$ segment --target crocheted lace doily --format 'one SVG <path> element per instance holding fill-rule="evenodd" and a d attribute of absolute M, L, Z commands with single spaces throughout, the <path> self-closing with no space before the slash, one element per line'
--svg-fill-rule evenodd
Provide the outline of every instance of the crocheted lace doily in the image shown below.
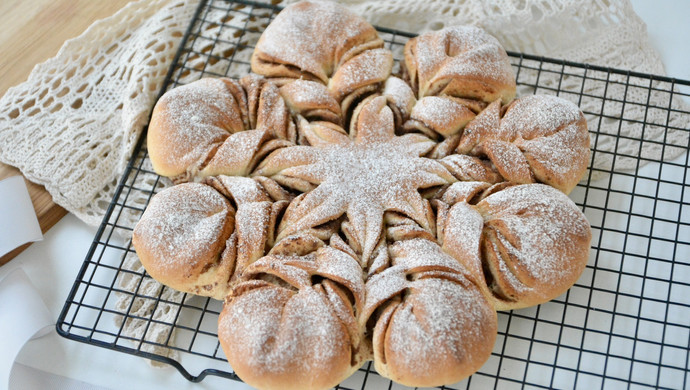
<path fill-rule="evenodd" d="M 180 0 L 146 0 L 131 3 L 112 16 L 94 23 L 82 35 L 66 42 L 56 56 L 35 67 L 26 82 L 9 89 L 0 101 L 3 108 L 0 114 L 0 146 L 0 161 L 19 168 L 30 181 L 44 185 L 57 203 L 91 225 L 99 224 L 111 200 L 118 181 L 135 146 L 182 37 L 196 8 L 196 3 Z"/>

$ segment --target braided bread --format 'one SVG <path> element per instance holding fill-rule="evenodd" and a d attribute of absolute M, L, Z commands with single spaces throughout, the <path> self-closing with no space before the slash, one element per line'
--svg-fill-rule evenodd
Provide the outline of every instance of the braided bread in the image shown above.
<path fill-rule="evenodd" d="M 174 289 L 225 300 L 218 326 L 219 341 L 234 371 L 250 385 L 264 389 L 321 389 L 334 386 L 371 359 L 381 375 L 408 386 L 435 386 L 457 382 L 477 371 L 491 354 L 497 331 L 497 311 L 537 305 L 559 296 L 575 282 L 587 263 L 591 231 L 585 216 L 567 196 L 587 169 L 589 139 L 583 115 L 575 105 L 554 96 L 522 97 L 514 101 L 515 82 L 507 55 L 495 39 L 475 27 L 453 27 L 414 38 L 407 43 L 400 75 L 391 75 L 392 57 L 372 26 L 335 3 L 303 1 L 284 9 L 265 30 L 251 59 L 253 73 L 240 79 L 203 79 L 167 92 L 155 106 L 147 140 L 154 170 L 178 183 L 154 196 L 134 231 L 133 243 L 147 272 Z"/>

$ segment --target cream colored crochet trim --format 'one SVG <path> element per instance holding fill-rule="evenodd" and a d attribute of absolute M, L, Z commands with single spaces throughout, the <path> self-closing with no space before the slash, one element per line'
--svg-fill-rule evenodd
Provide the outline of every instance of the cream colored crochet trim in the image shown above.
<path fill-rule="evenodd" d="M 44 185 L 56 202 L 90 225 L 99 224 L 111 200 L 118 180 L 124 169 L 143 127 L 182 37 L 196 8 L 197 1 L 173 0 L 143 0 L 131 3 L 114 15 L 93 24 L 80 36 L 66 42 L 56 56 L 35 67 L 26 82 L 9 89 L 0 101 L 0 161 L 18 167 L 29 180 Z"/>

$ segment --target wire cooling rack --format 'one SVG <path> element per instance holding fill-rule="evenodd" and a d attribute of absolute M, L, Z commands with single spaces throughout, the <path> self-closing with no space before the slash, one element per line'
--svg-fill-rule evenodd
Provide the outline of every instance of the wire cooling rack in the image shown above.
<path fill-rule="evenodd" d="M 585 180 L 570 195 L 591 221 L 593 237 L 589 263 L 582 277 L 566 294 L 548 303 L 528 309 L 499 313 L 499 333 L 492 355 L 481 370 L 465 381 L 445 388 L 457 389 L 516 388 L 682 388 L 690 386 L 690 171 L 688 167 L 690 82 L 514 53 L 509 54 L 517 76 L 519 94 L 537 93 L 558 95 L 579 104 L 587 116 L 593 141 L 591 168 Z M 127 238 L 152 195 L 170 184 L 151 170 L 142 136 L 57 322 L 57 331 L 67 338 L 171 364 L 190 381 L 200 381 L 209 374 L 239 380 L 228 366 L 215 334 L 221 303 L 211 299 L 176 295 L 163 287 L 150 294 L 151 278 L 133 265 L 134 251 Z M 240 76 L 250 72 L 249 58 L 258 37 L 278 11 L 275 6 L 241 1 L 209 0 L 200 5 L 166 79 L 165 90 L 203 77 Z M 378 376 L 370 362 L 337 388 L 348 389 L 402 388 Z M 399 61 L 410 34 L 380 28 L 380 34 Z"/>

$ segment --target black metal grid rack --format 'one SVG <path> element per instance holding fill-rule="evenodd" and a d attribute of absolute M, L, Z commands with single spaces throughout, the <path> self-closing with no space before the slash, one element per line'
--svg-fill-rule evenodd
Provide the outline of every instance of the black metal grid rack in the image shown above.
<path fill-rule="evenodd" d="M 499 313 L 499 334 L 491 357 L 477 374 L 447 389 L 519 388 L 576 388 L 614 386 L 618 388 L 684 388 L 690 386 L 690 169 L 688 165 L 690 122 L 690 82 L 520 54 L 509 53 L 517 78 L 519 94 L 537 93 L 556 94 L 580 105 L 588 118 L 593 139 L 592 166 L 587 177 L 570 196 L 584 211 L 592 226 L 593 234 L 590 261 L 582 277 L 566 294 L 548 303 L 528 309 Z M 216 339 L 216 322 L 222 305 L 217 300 L 195 297 L 171 298 L 164 288 L 151 295 L 142 288 L 152 281 L 144 272 L 127 266 L 135 251 L 126 239 L 151 196 L 167 184 L 151 170 L 144 142 L 140 140 L 70 293 L 56 326 L 59 333 L 67 338 L 172 364 L 189 380 L 200 381 L 209 374 L 238 380 L 229 368 Z M 205 76 L 240 76 L 249 72 L 249 56 L 262 30 L 279 10 L 275 6 L 241 1 L 207 0 L 199 6 L 166 79 L 165 90 Z M 338 388 L 349 389 L 401 388 L 377 375 L 369 362 Z M 384 29 L 378 30 L 399 61 L 404 44 L 412 34 Z M 153 340 L 148 332 L 158 326 L 168 330 Z M 174 321 L 160 320 L 159 311 L 173 312 Z M 135 337 L 123 329 L 134 324 L 140 330 Z M 138 309 L 142 303 L 153 308 L 142 314 Z M 117 308 L 115 302 L 125 297 L 126 306 Z M 125 278 L 134 288 L 121 287 Z M 621 172 L 620 165 L 634 168 Z"/>

